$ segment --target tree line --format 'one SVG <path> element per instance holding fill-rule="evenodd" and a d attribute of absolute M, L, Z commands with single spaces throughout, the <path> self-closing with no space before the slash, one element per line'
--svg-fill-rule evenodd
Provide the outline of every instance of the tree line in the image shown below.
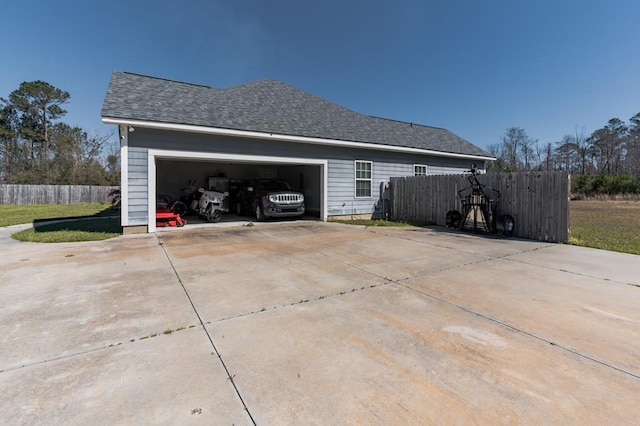
<path fill-rule="evenodd" d="M 561 140 L 554 143 L 542 143 L 526 134 L 524 129 L 517 127 L 507 128 L 499 142 L 489 145 L 488 151 L 498 159 L 488 165 L 488 172 L 540 171 L 568 171 L 575 175 L 572 181 L 572 191 L 590 195 L 601 193 L 617 194 L 622 193 L 640 193 L 640 112 L 625 122 L 617 118 L 610 119 L 606 125 L 588 135 L 581 131 L 565 135 Z"/>
<path fill-rule="evenodd" d="M 110 136 L 91 135 L 80 127 L 70 125 L 62 121 L 67 112 L 63 107 L 70 99 L 70 94 L 43 81 L 24 82 L 5 99 L 0 96 L 0 183 L 33 184 L 118 185 L 120 180 L 119 153 L 113 146 L 108 153 Z"/>

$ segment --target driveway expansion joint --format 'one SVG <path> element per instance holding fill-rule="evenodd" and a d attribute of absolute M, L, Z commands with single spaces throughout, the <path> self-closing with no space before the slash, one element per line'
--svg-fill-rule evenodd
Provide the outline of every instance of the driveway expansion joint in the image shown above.
<path fill-rule="evenodd" d="M 541 251 L 548 248 L 554 247 L 554 245 L 547 245 L 549 246 L 539 247 L 534 249 L 522 251 L 523 252 L 513 253 L 498 258 L 520 264 L 532 266 L 558 272 L 565 273 L 587 278 L 598 279 L 598 280 L 602 279 L 615 284 L 619 284 L 626 285 L 634 287 L 640 287 L 640 284 L 639 284 L 611 279 L 600 276 L 596 276 L 575 271 L 572 271 L 556 267 L 547 266 L 516 259 L 512 259 L 509 257 L 518 255 L 524 253 L 536 251 Z"/>
<path fill-rule="evenodd" d="M 501 320 L 473 310 L 462 305 L 454 303 L 443 298 L 436 296 L 425 291 L 416 289 L 405 284 L 398 283 L 400 286 L 453 307 L 497 324 L 513 331 L 543 342 L 567 352 L 610 369 L 612 369 L 636 379 L 640 380 L 640 375 L 626 370 L 596 358 L 592 356 L 565 345 L 554 342 L 544 337 L 518 327 Z"/>
<path fill-rule="evenodd" d="M 256 423 L 242 396 L 238 387 L 234 380 L 235 374 L 232 375 L 215 344 L 212 337 L 206 327 L 205 324 L 196 308 L 194 303 L 181 278 L 163 242 L 156 232 L 155 235 L 158 241 L 159 245 L 162 249 L 189 302 L 213 349 L 215 354 L 218 358 L 226 374 L 228 379 L 232 385 L 245 411 L 251 420 L 252 424 L 256 425 Z"/>

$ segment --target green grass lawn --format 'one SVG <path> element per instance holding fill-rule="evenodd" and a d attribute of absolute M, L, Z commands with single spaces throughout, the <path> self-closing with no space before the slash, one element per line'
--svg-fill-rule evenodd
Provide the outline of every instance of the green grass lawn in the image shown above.
<path fill-rule="evenodd" d="M 35 205 L 0 205 L 0 226 L 6 226 L 29 223 L 36 221 L 62 219 L 60 218 L 82 217 L 99 215 L 104 216 L 115 215 L 119 212 L 109 209 L 110 204 L 102 203 L 81 203 L 77 204 L 57 204 Z"/>
<path fill-rule="evenodd" d="M 634 201 L 606 201 L 579 200 L 570 202 L 570 238 L 569 243 L 577 245 L 640 255 L 640 202 Z"/>
<path fill-rule="evenodd" d="M 82 204 L 46 205 L 17 206 L 13 205 L 0 205 L 0 226 L 7 226 L 28 223 L 33 223 L 34 227 L 13 234 L 12 238 L 22 241 L 41 242 L 63 242 L 94 241 L 108 239 L 122 234 L 119 211 L 110 209 L 108 204 L 83 203 Z M 53 220 L 64 220 L 63 222 L 49 223 Z"/>

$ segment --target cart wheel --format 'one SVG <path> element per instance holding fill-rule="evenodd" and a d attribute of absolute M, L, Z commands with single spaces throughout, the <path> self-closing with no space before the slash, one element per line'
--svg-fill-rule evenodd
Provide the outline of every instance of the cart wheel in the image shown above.
<path fill-rule="evenodd" d="M 506 236 L 512 236 L 514 231 L 515 223 L 514 218 L 510 215 L 502 215 L 498 217 L 496 223 L 496 227 L 497 231 L 502 232 Z"/>
<path fill-rule="evenodd" d="M 222 216 L 222 212 L 218 209 L 214 209 L 211 205 L 208 205 L 206 210 L 205 213 L 205 217 L 207 221 L 215 223 L 220 221 L 220 220 Z"/>
<path fill-rule="evenodd" d="M 446 215 L 446 219 L 445 223 L 447 227 L 453 228 L 456 229 L 460 228 L 461 223 L 462 219 L 462 216 L 460 212 L 456 210 L 449 210 Z"/>

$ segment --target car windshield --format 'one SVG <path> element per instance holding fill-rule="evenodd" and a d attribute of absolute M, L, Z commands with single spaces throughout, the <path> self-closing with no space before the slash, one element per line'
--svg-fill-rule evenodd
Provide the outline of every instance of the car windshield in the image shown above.
<path fill-rule="evenodd" d="M 256 185 L 258 191 L 291 191 L 291 186 L 287 182 L 279 180 L 259 180 Z"/>

